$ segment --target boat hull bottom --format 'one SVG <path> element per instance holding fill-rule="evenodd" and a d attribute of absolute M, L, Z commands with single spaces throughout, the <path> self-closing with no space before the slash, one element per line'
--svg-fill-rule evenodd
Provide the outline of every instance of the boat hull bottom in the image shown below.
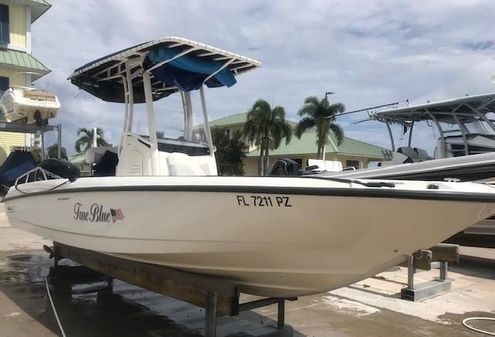
<path fill-rule="evenodd" d="M 177 259 L 177 254 L 162 254 L 158 255 L 142 254 L 117 254 L 101 253 L 107 255 L 133 261 L 151 264 L 214 277 L 239 286 L 242 293 L 268 297 L 287 298 L 316 294 L 342 287 L 372 276 L 388 268 L 399 264 L 405 260 L 406 256 L 399 256 L 375 268 L 364 273 L 360 270 L 352 271 L 350 265 L 348 270 L 314 271 L 303 270 L 299 271 L 289 270 L 264 270 L 253 268 L 224 268 L 217 266 L 204 267 L 194 266 L 197 259 L 189 256 L 190 264 L 184 264 L 184 258 Z M 217 254 L 197 254 L 202 261 L 216 261 Z M 239 259 L 243 258 L 240 253 Z M 248 255 L 253 256 L 252 252 Z"/>
<path fill-rule="evenodd" d="M 90 250 L 103 254 L 133 261 L 151 264 L 220 278 L 239 286 L 243 293 L 261 296 L 287 298 L 315 294 L 342 287 L 374 275 L 405 260 L 406 254 L 391 254 L 388 260 L 370 269 L 365 268 L 360 254 L 354 254 L 346 249 L 335 249 L 331 255 L 326 249 L 310 247 L 294 243 L 278 245 L 274 243 L 243 246 L 236 244 L 219 242 L 202 244 L 192 241 L 179 243 L 170 241 L 166 244 L 173 253 L 122 253 L 100 250 L 106 245 L 94 237 L 67 234 L 12 219 L 11 225 L 71 247 Z M 118 240 L 119 246 L 131 249 L 136 244 L 135 240 Z M 195 252 L 180 252 L 179 246 L 195 247 Z M 152 241 L 148 241 L 148 247 L 157 248 Z M 112 245 L 112 240 L 105 239 L 108 248 Z M 344 264 L 340 261 L 349 261 Z M 164 244 L 160 240 L 159 245 Z"/>
<path fill-rule="evenodd" d="M 193 264 L 179 263 L 177 256 L 165 254 L 157 256 L 149 255 L 107 254 L 113 256 L 134 261 L 153 264 L 199 274 L 212 276 L 221 279 L 239 286 L 242 293 L 262 296 L 286 298 L 316 294 L 335 289 L 340 288 L 374 275 L 388 268 L 399 264 L 405 260 L 406 256 L 399 256 L 371 270 L 365 271 L 353 269 L 353 265 L 341 270 L 336 269 L 328 270 L 302 270 L 286 269 L 274 270 L 255 268 L 232 268 L 215 265 L 198 266 Z M 216 261 L 217 254 L 202 253 L 199 258 L 203 261 Z M 232 258 L 241 260 L 245 259 L 242 253 L 236 253 Z M 193 262 L 199 260 L 190 255 L 186 258 Z M 257 255 L 250 251 L 249 256 Z M 290 253 L 287 258 L 291 259 Z"/>

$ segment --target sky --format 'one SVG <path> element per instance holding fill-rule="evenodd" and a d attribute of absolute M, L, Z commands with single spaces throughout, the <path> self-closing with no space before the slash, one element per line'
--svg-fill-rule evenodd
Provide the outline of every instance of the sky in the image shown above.
<path fill-rule="evenodd" d="M 238 77 L 238 82 L 233 88 L 216 88 L 205 91 L 210 119 L 248 111 L 258 98 L 285 108 L 287 119 L 299 120 L 297 113 L 307 96 L 324 97 L 324 92 L 333 91 L 329 101 L 343 103 L 347 111 L 409 99 L 414 104 L 473 94 L 495 92 L 495 84 L 490 81 L 495 72 L 495 45 L 494 24 L 495 2 L 491 0 L 390 1 L 386 0 L 272 0 L 229 1 L 105 0 L 50 0 L 52 7 L 32 25 L 32 54 L 53 71 L 34 83 L 37 87 L 52 91 L 58 95 L 62 106 L 58 118 L 50 123 L 61 123 L 63 128 L 63 144 L 72 155 L 78 127 L 101 127 L 108 141 L 117 145 L 123 122 L 123 105 L 104 102 L 73 86 L 67 78 L 77 67 L 123 48 L 165 36 L 181 36 L 262 61 L 261 68 Z M 389 148 L 390 144 L 385 126 L 377 122 L 355 123 L 367 117 L 366 112 L 337 118 L 347 136 Z M 160 122 L 182 120 L 178 97 L 170 97 L 157 102 L 156 107 Z M 431 152 L 436 136 L 428 126 L 417 128 L 412 141 Z M 400 128 L 393 128 L 394 135 L 400 138 Z M 48 145 L 56 139 L 51 135 L 46 137 Z M 137 125 L 141 128 L 146 121 L 138 118 Z"/>

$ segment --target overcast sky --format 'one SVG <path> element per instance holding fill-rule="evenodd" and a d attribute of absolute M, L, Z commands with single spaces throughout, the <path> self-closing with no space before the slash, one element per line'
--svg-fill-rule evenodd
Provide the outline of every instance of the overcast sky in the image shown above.
<path fill-rule="evenodd" d="M 35 83 L 39 87 L 53 91 L 59 96 L 62 106 L 58 119 L 51 123 L 63 123 L 63 145 L 73 154 L 77 127 L 102 127 L 109 141 L 116 144 L 123 124 L 123 107 L 119 104 L 103 102 L 78 89 L 66 80 L 75 68 L 100 57 L 135 44 L 166 36 L 181 36 L 254 58 L 264 63 L 262 68 L 239 77 L 237 86 L 207 90 L 207 101 L 211 119 L 247 111 L 256 99 L 262 98 L 285 108 L 288 118 L 295 120 L 305 97 L 311 95 L 323 97 L 325 91 L 334 91 L 330 101 L 343 103 L 350 110 L 407 99 L 417 103 L 479 93 L 495 92 L 495 85 L 489 80 L 495 73 L 495 42 L 494 27 L 495 0 L 380 1 L 374 0 L 237 1 L 89 0 L 50 0 L 54 6 L 32 25 L 32 54 L 53 71 Z M 337 119 L 348 136 L 390 148 L 385 127 L 378 123 L 353 124 L 357 120 L 367 117 L 365 113 Z M 167 119 L 179 120 L 177 98 L 166 98 L 158 103 L 158 112 Z M 425 126 L 414 140 L 425 147 L 434 140 L 432 132 Z"/>

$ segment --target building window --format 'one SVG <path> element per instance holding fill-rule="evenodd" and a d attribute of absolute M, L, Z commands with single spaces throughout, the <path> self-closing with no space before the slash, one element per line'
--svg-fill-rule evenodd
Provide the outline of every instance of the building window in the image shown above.
<path fill-rule="evenodd" d="M 353 167 L 356 169 L 359 169 L 360 167 L 360 161 L 356 160 L 346 160 L 346 168 Z"/>
<path fill-rule="evenodd" d="M 4 77 L 0 76 L 0 95 L 2 95 L 6 89 L 7 90 L 9 87 L 9 79 L 8 77 Z"/>
<path fill-rule="evenodd" d="M 6 5 L 0 4 L 0 43 L 5 44 L 11 43 L 10 42 L 9 21 L 9 7 Z"/>

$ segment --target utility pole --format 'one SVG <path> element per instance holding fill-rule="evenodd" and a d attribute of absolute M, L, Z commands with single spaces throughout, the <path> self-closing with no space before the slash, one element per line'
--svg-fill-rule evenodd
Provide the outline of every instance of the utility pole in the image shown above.
<path fill-rule="evenodd" d="M 335 94 L 335 92 L 328 91 L 330 92 L 325 92 L 325 99 L 327 99 L 327 96 L 333 94 Z"/>

